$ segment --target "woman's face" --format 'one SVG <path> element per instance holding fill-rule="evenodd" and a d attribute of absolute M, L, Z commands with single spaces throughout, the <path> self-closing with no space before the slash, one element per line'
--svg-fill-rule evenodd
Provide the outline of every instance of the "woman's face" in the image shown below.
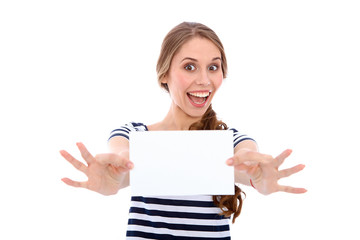
<path fill-rule="evenodd" d="M 216 45 L 206 38 L 195 37 L 185 43 L 173 57 L 169 71 L 162 81 L 162 82 L 167 84 L 174 105 L 191 117 L 201 117 L 205 112 L 209 106 L 213 97 L 217 90 L 221 85 L 223 79 L 223 75 L 221 65 L 221 54 Z"/>

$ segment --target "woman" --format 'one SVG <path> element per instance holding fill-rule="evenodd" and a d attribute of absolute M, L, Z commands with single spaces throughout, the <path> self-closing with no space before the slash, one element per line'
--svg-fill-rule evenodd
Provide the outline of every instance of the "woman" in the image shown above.
<path fill-rule="evenodd" d="M 89 181 L 79 182 L 64 178 L 63 181 L 70 186 L 87 188 L 105 195 L 115 194 L 121 189 L 129 186 L 129 171 L 135 166 L 129 159 L 129 131 L 187 130 L 231 130 L 234 134 L 234 156 L 226 161 L 226 164 L 235 168 L 235 179 L 238 184 L 252 185 L 256 190 L 263 194 L 268 194 L 280 191 L 291 193 L 305 193 L 306 189 L 277 185 L 278 179 L 289 176 L 304 169 L 304 165 L 298 165 L 292 168 L 279 171 L 278 168 L 291 153 L 291 150 L 286 150 L 275 158 L 258 152 L 256 143 L 250 138 L 234 129 L 228 129 L 225 123 L 217 119 L 211 105 L 212 100 L 227 74 L 227 62 L 223 46 L 216 34 L 210 29 L 202 24 L 184 22 L 172 29 L 164 39 L 157 65 L 158 81 L 161 87 L 169 92 L 172 102 L 168 113 L 162 121 L 148 126 L 141 123 L 130 123 L 112 132 L 109 141 L 110 153 L 100 154 L 93 157 L 81 142 L 77 145 L 87 165 L 80 162 L 65 151 L 61 151 L 61 155 L 75 167 L 87 175 Z M 129 239 L 139 237 L 150 239 L 182 239 L 186 237 L 190 239 L 206 238 L 219 239 L 230 239 L 229 224 L 229 219 L 233 214 L 233 223 L 240 213 L 242 205 L 242 192 L 239 187 L 235 185 L 235 194 L 231 196 L 165 196 L 154 197 L 132 196 L 127 235 Z"/>

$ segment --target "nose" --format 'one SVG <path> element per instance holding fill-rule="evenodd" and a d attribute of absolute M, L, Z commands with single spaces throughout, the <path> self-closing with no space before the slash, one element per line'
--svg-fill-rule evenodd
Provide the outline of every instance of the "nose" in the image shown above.
<path fill-rule="evenodd" d="M 198 76 L 196 80 L 196 84 L 206 86 L 210 85 L 210 79 L 208 75 L 208 72 L 206 71 L 201 71 Z"/>

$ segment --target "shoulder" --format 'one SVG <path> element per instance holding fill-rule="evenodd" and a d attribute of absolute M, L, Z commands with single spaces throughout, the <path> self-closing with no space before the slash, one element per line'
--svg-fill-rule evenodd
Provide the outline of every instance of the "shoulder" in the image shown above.
<path fill-rule="evenodd" d="M 130 132 L 135 131 L 146 131 L 148 130 L 146 125 L 142 123 L 135 122 L 131 122 L 126 124 L 125 124 L 118 128 L 111 131 L 110 135 L 109 140 L 114 137 L 118 136 L 119 137 L 124 137 L 129 140 L 129 136 Z"/>
<path fill-rule="evenodd" d="M 128 127 L 132 128 L 132 130 L 139 131 L 146 131 L 148 130 L 146 125 L 142 123 L 139 123 L 131 122 L 125 125 L 130 126 Z"/>
<path fill-rule="evenodd" d="M 233 128 L 229 128 L 228 130 L 233 132 L 233 138 L 234 148 L 240 143 L 247 140 L 250 141 L 252 141 L 256 143 L 256 142 L 253 138 L 242 132 L 237 130 L 238 129 Z"/>

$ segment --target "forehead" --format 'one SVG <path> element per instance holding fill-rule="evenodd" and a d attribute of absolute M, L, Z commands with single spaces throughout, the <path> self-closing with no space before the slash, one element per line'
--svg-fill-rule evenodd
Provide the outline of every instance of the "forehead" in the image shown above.
<path fill-rule="evenodd" d="M 179 50 L 175 55 L 174 58 L 179 58 L 183 59 L 185 57 L 189 57 L 194 58 L 198 60 L 210 60 L 216 57 L 221 57 L 221 55 L 220 51 L 216 45 L 213 42 L 206 38 L 200 37 L 194 37 L 188 41 L 183 44 Z"/>

